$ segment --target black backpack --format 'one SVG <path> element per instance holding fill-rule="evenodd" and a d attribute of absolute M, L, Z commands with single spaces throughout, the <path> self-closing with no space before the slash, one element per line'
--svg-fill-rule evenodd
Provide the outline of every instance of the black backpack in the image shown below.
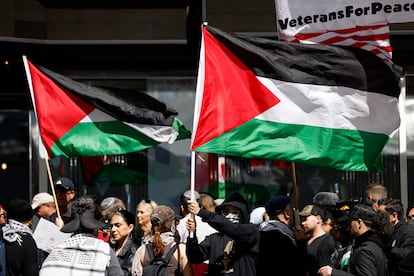
<path fill-rule="evenodd" d="M 149 254 L 150 265 L 146 266 L 143 267 L 143 271 L 142 276 L 168 276 L 167 269 L 168 264 L 175 251 L 177 248 L 177 244 L 175 244 L 171 247 L 166 256 L 165 259 L 161 256 L 155 257 L 153 253 L 153 247 L 151 243 L 147 243 L 146 246 L 147 253 Z"/>

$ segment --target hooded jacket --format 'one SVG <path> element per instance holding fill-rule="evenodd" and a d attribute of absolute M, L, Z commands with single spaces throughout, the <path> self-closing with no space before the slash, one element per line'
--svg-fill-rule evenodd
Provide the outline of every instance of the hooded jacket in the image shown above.
<path fill-rule="evenodd" d="M 208 236 L 199 245 L 195 234 L 193 238 L 188 237 L 187 242 L 187 255 L 191 263 L 201 263 L 206 260 L 209 260 L 208 275 L 245 275 L 247 276 L 256 275 L 256 266 L 259 244 L 259 232 L 257 226 L 249 223 L 249 211 L 247 203 L 243 197 L 239 194 L 234 194 L 228 198 L 220 205 L 216 208 L 216 212 L 210 212 L 202 208 L 198 215 L 206 222 L 218 231 L 218 232 Z M 224 207 L 229 205 L 238 208 L 241 214 L 241 218 L 239 223 L 233 223 L 220 214 Z M 233 245 L 228 258 L 225 257 L 224 251 L 229 241 L 233 241 Z M 226 260 L 228 260 L 228 264 L 226 268 Z"/>
<path fill-rule="evenodd" d="M 385 247 L 380 237 L 373 231 L 369 230 L 355 239 L 355 242 L 353 246 L 349 266 L 349 272 L 333 269 L 331 275 L 334 276 L 360 275 L 369 276 L 388 276 L 387 265 L 387 260 L 384 251 Z"/>

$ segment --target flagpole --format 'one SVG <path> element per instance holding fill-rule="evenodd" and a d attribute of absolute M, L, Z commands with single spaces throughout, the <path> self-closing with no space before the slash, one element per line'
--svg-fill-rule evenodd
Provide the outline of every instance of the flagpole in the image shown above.
<path fill-rule="evenodd" d="M 44 154 L 45 158 L 44 158 L 47 170 L 50 185 L 51 185 L 52 194 L 56 208 L 57 216 L 60 221 L 61 217 L 59 207 L 57 202 L 56 193 L 54 187 L 49 163 L 48 154 L 45 148 L 44 147 L 43 141 L 44 140 L 40 139 L 39 150 L 40 155 Z M 32 101 L 36 119 L 37 119 L 37 112 L 35 103 L 34 92 L 31 76 L 27 59 L 27 57 L 23 55 L 22 58 L 26 75 L 28 81 L 29 89 Z M 39 125 L 38 121 L 36 125 Z M 39 131 L 39 136 L 40 134 L 40 129 Z"/>
<path fill-rule="evenodd" d="M 55 190 L 52 177 L 49 163 L 49 159 L 47 158 L 45 158 L 45 161 L 48 175 L 49 181 L 51 188 L 52 194 L 56 208 L 57 216 L 60 220 L 61 217 L 59 207 L 57 201 L 56 193 Z"/>
<path fill-rule="evenodd" d="M 296 171 L 295 162 L 292 162 L 291 164 L 292 182 L 292 186 L 293 204 L 294 217 L 295 223 L 295 227 L 297 228 L 301 227 L 300 223 L 299 212 L 298 195 L 297 190 Z"/>
<path fill-rule="evenodd" d="M 194 200 L 195 198 L 195 151 L 192 151 L 191 154 L 191 171 L 190 188 L 191 200 Z M 192 238 L 194 237 L 194 231 L 189 231 L 189 237 Z M 191 216 L 195 223 L 195 215 L 193 214 L 191 214 Z"/>

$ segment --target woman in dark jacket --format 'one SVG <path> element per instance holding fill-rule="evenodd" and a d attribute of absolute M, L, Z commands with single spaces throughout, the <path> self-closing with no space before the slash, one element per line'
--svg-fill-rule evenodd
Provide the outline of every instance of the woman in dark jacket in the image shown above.
<path fill-rule="evenodd" d="M 121 210 L 114 213 L 110 220 L 112 240 L 114 243 L 114 249 L 118 258 L 121 267 L 124 273 L 124 276 L 128 276 L 132 275 L 131 272 L 132 262 L 136 251 L 138 247 L 138 245 L 131 236 L 133 232 L 135 224 L 135 216 L 130 212 L 125 210 Z"/>

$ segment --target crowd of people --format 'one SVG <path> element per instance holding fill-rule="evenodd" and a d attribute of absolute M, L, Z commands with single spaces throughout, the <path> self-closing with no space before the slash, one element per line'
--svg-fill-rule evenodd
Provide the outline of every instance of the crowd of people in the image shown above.
<path fill-rule="evenodd" d="M 0 205 L 0 276 L 98 275 L 135 276 L 147 275 L 154 260 L 165 259 L 167 275 L 247 275 L 342 276 L 349 275 L 382 276 L 399 276 L 414 275 L 414 207 L 409 207 L 405 210 L 401 200 L 389 198 L 385 186 L 377 183 L 368 185 L 364 199 L 340 200 L 337 194 L 330 192 L 320 192 L 301 210 L 297 210 L 291 197 L 283 195 L 274 195 L 262 206 L 250 209 L 245 197 L 239 193 L 231 194 L 217 205 L 211 194 L 194 191 L 182 192 L 178 214 L 170 206 L 158 205 L 154 200 L 144 199 L 138 202 L 134 211 L 127 210 L 125 203 L 117 197 L 108 197 L 97 203 L 96 197 L 85 195 L 77 198 L 73 182 L 67 178 L 60 178 L 55 182 L 56 200 L 51 194 L 44 192 L 36 194 L 30 202 L 22 199 L 13 199 L 4 207 Z M 38 248 L 33 232 L 32 217 L 42 218 L 68 236 L 51 248 Z"/>

